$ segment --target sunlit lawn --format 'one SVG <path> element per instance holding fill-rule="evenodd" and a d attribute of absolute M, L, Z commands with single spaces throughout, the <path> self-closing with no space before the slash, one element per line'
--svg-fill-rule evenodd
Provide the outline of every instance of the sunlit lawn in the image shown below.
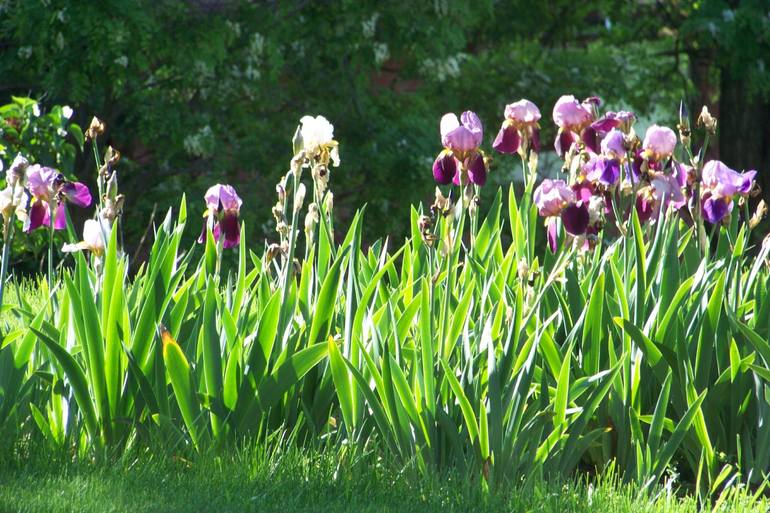
<path fill-rule="evenodd" d="M 693 498 L 676 498 L 659 489 L 647 495 L 605 479 L 588 487 L 582 484 L 535 484 L 527 488 L 504 487 L 496 493 L 487 493 L 470 476 L 438 474 L 431 478 L 420 477 L 416 471 L 378 462 L 373 457 L 353 458 L 335 449 L 307 454 L 296 451 L 268 454 L 262 449 L 225 450 L 224 456 L 202 456 L 195 461 L 160 456 L 124 457 L 116 463 L 67 463 L 50 459 L 50 454 L 6 460 L 0 472 L 0 510 L 11 512 L 139 512 L 242 511 L 279 512 L 317 511 L 332 512 L 417 511 L 421 512 L 480 511 L 585 512 L 592 511 L 615 512 L 659 511 L 666 512 L 696 512 L 698 508 Z M 766 511 L 769 503 L 759 504 L 755 510 L 741 506 L 742 497 L 730 501 L 725 511 Z"/>

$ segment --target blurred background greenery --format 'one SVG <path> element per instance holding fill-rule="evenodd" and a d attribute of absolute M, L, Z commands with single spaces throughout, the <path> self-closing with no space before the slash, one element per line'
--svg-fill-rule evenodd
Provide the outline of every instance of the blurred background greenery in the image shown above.
<path fill-rule="evenodd" d="M 544 147 L 550 150 L 554 131 L 549 113 L 560 94 L 599 95 L 609 108 L 632 108 L 644 120 L 675 125 L 679 101 L 683 97 L 696 117 L 704 102 L 720 120 L 720 139 L 710 152 L 736 169 L 758 169 L 765 192 L 770 188 L 770 11 L 767 0 L 576 1 L 472 0 L 381 1 L 369 0 L 288 1 L 181 0 L 0 0 L 0 103 L 8 103 L 14 95 L 39 99 L 44 116 L 56 104 L 73 107 L 72 122 L 86 128 L 93 114 L 108 123 L 103 142 L 121 150 L 120 185 L 126 196 L 125 237 L 130 251 L 136 250 L 156 205 L 159 213 L 176 204 L 182 191 L 203 211 L 202 192 L 217 181 L 232 183 L 244 199 L 243 217 L 252 236 L 274 238 L 270 208 L 275 200 L 275 185 L 291 159 L 291 137 L 300 116 L 322 114 L 332 122 L 341 145 L 342 166 L 331 173 L 337 221 L 345 225 L 356 208 L 367 203 L 366 238 L 404 235 L 408 223 L 408 204 L 433 198 L 431 162 L 441 147 L 437 120 L 446 112 L 474 109 L 485 123 L 485 147 L 489 150 L 506 104 L 524 97 L 541 106 Z M 52 162 L 82 180 L 94 185 L 96 172 L 88 147 L 67 162 Z M 518 168 L 514 159 L 497 158 L 493 165 L 492 184 L 508 184 Z M 544 170 L 558 167 L 554 159 L 543 154 Z M 75 146 L 78 137 L 65 133 Z M 8 125 L 0 135 L 8 141 Z"/>

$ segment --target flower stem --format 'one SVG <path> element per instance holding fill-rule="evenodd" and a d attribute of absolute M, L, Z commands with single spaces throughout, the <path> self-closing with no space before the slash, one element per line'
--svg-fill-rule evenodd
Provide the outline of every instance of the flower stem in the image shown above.
<path fill-rule="evenodd" d="M 296 242 L 296 227 L 299 209 L 295 208 L 297 199 L 297 190 L 299 183 L 298 177 L 296 172 L 292 172 L 293 182 L 292 221 L 291 220 L 289 235 L 289 245 L 285 263 L 281 301 L 282 309 L 282 314 L 280 322 L 280 329 L 277 333 L 282 333 L 282 350 L 286 343 L 288 334 L 287 326 L 291 318 L 291 312 L 286 307 L 289 294 L 291 275 L 292 277 L 293 258 Z"/>
<path fill-rule="evenodd" d="M 7 229 L 2 252 L 2 260 L 0 264 L 0 309 L 3 305 L 4 291 L 5 287 L 8 264 L 15 226 L 15 216 L 12 215 Z"/>
<path fill-rule="evenodd" d="M 53 251 L 53 247 L 55 232 L 55 227 L 56 209 L 53 203 L 49 203 L 50 216 L 49 221 L 49 239 L 47 261 L 48 272 L 47 274 L 48 292 L 51 302 L 50 301 L 52 320 L 55 314 L 55 310 L 52 295 L 54 280 Z"/>
<path fill-rule="evenodd" d="M 216 255 L 215 276 L 219 277 L 220 274 L 222 258 L 223 250 L 224 237 L 220 236 L 216 246 Z"/>
<path fill-rule="evenodd" d="M 101 174 L 101 165 L 98 148 L 97 141 L 95 137 L 92 140 L 92 148 L 94 156 L 97 174 L 98 199 L 99 211 L 101 211 L 102 207 L 102 200 L 104 193 L 104 187 L 103 178 Z"/>

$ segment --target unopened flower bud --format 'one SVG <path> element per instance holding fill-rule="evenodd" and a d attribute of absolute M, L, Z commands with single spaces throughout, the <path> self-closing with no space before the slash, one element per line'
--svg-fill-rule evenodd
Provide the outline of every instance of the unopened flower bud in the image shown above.
<path fill-rule="evenodd" d="M 122 214 L 122 212 L 124 201 L 124 195 L 118 194 L 112 198 L 105 196 L 104 201 L 104 205 L 99 216 L 110 223 L 114 222 L 115 219 Z"/>
<path fill-rule="evenodd" d="M 304 148 L 304 144 L 301 129 L 301 125 L 298 125 L 295 131 L 292 141 L 293 151 L 295 156 Z"/>
<path fill-rule="evenodd" d="M 689 114 L 685 100 L 681 100 L 679 107 L 679 126 L 689 131 L 690 125 Z"/>
<path fill-rule="evenodd" d="M 430 229 L 432 225 L 432 222 L 430 217 L 424 215 L 419 217 L 418 224 L 418 228 L 420 232 L 424 232 Z"/>
<path fill-rule="evenodd" d="M 119 161 L 121 157 L 121 153 L 110 145 L 105 153 L 105 162 L 109 170 L 113 170 Z"/>
<path fill-rule="evenodd" d="M 706 105 L 704 105 L 698 119 L 698 126 L 704 126 L 707 131 L 712 135 L 716 134 L 717 123 L 717 119 L 712 116 L 709 111 Z"/>
<path fill-rule="evenodd" d="M 306 188 L 304 184 L 300 183 L 296 191 L 294 201 L 294 212 L 299 212 L 303 205 L 304 200 L 306 193 Z"/>
<path fill-rule="evenodd" d="M 305 217 L 305 230 L 306 236 L 309 242 L 312 243 L 314 231 L 316 226 L 320 220 L 320 213 L 318 207 L 316 203 L 311 203 L 308 208 L 308 211 Z"/>
<path fill-rule="evenodd" d="M 331 216 L 333 209 L 334 204 L 333 193 L 329 191 L 326 195 L 325 202 L 325 206 L 327 215 Z"/>
<path fill-rule="evenodd" d="M 418 228 L 422 239 L 426 245 L 431 246 L 438 240 L 437 236 L 431 232 L 432 224 L 432 219 L 428 216 L 423 215 L 419 218 L 418 223 Z"/>
<path fill-rule="evenodd" d="M 529 275 L 529 266 L 526 259 L 522 258 L 517 265 L 517 271 L 518 277 L 522 280 L 526 280 Z"/>
<path fill-rule="evenodd" d="M 116 172 L 113 171 L 107 183 L 106 193 L 106 197 L 113 199 L 117 197 L 118 193 L 118 184 L 117 179 Z"/>
<path fill-rule="evenodd" d="M 104 133 L 106 126 L 103 121 L 98 118 L 95 115 L 92 119 L 88 129 L 86 130 L 85 135 L 86 140 L 94 140 L 100 135 Z"/>
<path fill-rule="evenodd" d="M 758 204 L 755 212 L 752 216 L 749 221 L 749 228 L 754 229 L 763 219 L 767 212 L 767 207 L 764 200 L 760 200 Z"/>

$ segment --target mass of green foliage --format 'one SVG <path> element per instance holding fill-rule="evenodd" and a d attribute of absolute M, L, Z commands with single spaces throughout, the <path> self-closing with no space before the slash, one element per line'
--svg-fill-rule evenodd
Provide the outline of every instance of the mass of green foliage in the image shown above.
<path fill-rule="evenodd" d="M 485 204 L 465 197 L 474 187 L 450 187 L 448 199 L 438 194 L 433 208 L 413 207 L 405 219 L 411 234 L 403 241 L 362 242 L 365 210 L 358 210 L 348 230 L 337 230 L 327 188 L 339 171 L 321 181 L 315 170 L 328 164 L 328 154 L 296 137 L 292 170 L 279 182 L 277 208 L 291 219 L 278 247 L 247 237 L 243 223 L 237 250 L 225 248 L 222 233 L 205 228 L 202 243 L 185 244 L 185 232 L 201 233 L 199 216 L 189 216 L 186 196 L 154 230 L 147 262 L 131 277 L 116 220 L 101 247 L 94 245 L 31 283 L 18 284 L 6 291 L 0 351 L 0 450 L 13 455 L 30 445 L 78 459 L 99 460 L 157 450 L 182 457 L 219 451 L 248 439 L 272 448 L 281 440 L 296 448 L 327 444 L 355 455 L 374 453 L 429 477 L 436 472 L 460 472 L 489 491 L 567 478 L 589 469 L 612 472 L 643 490 L 681 481 L 700 501 L 727 500 L 744 486 L 761 496 L 770 472 L 770 432 L 763 428 L 770 411 L 766 383 L 770 382 L 770 240 L 752 248 L 753 223 L 737 212 L 709 230 L 664 207 L 653 221 L 641 222 L 636 209 L 614 221 L 618 228 L 574 244 L 568 235 L 557 252 L 544 251 L 537 207 L 533 200 L 537 158 L 521 156 L 527 183 L 522 194 L 511 184 Z M 8 271 L 5 246 L 2 279 Z M 67 239 L 77 240 L 71 225 Z"/>
<path fill-rule="evenodd" d="M 65 201 L 66 179 L 86 181 L 99 208 L 66 213 L 66 229 L 23 231 L 24 212 L 4 210 L 2 271 L 0 271 L 0 501 L 9 501 L 26 483 L 23 460 L 38 453 L 61 458 L 65 465 L 159 460 L 161 474 L 170 463 L 197 461 L 204 470 L 236 466 L 244 442 L 265 456 L 244 455 L 255 474 L 277 465 L 285 449 L 290 472 L 314 467 L 307 480 L 349 479 L 344 486 L 366 485 L 373 475 L 393 482 L 408 474 L 429 484 L 440 476 L 462 481 L 466 498 L 434 487 L 443 505 L 479 496 L 498 507 L 537 507 L 555 484 L 604 473 L 633 507 L 671 507 L 671 489 L 686 493 L 685 506 L 760 505 L 770 478 L 770 238 L 765 238 L 753 183 L 743 192 L 708 198 L 731 211 L 712 226 L 703 221 L 700 185 L 707 152 L 742 147 L 741 160 L 765 133 L 755 127 L 767 101 L 763 50 L 770 18 L 761 16 L 762 3 L 711 0 L 656 3 L 437 0 L 425 3 L 15 0 L 0 3 L 0 160 L 8 167 L 17 153 L 64 174 L 48 190 L 47 208 Z M 573 186 L 588 155 L 582 141 L 562 163 L 547 151 L 557 129 L 547 122 L 554 99 L 565 92 L 583 98 L 598 93 L 612 110 L 633 109 L 640 119 L 639 134 L 626 130 L 625 154 L 617 158 L 630 163 L 641 143 L 642 126 L 652 121 L 677 127 L 681 145 L 651 177 L 673 176 L 664 165 L 692 167 L 681 212 L 664 207 L 642 220 L 628 166 L 623 181 L 598 191 L 617 202 L 607 230 L 569 235 L 561 219 L 558 249 L 548 250 L 533 186 L 565 165 Z M 527 97 L 542 107 L 542 153 L 525 145 L 520 159 L 502 154 L 489 159 L 490 179 L 437 190 L 429 170 L 440 147 L 438 120 L 443 113 L 474 109 L 485 122 L 485 150 L 512 99 Z M 295 121 L 308 113 L 334 119 L 334 139 L 309 149 Z M 719 114 L 720 131 L 688 117 L 686 106 L 709 95 L 736 108 Z M 205 190 L 218 181 L 236 186 L 243 201 L 236 209 L 200 200 Z M 101 246 L 79 240 L 83 218 L 99 226 Z M 224 217 L 240 237 L 235 249 L 224 246 Z M 93 113 L 106 122 L 106 132 L 83 135 Z M 116 200 L 119 161 L 120 192 L 126 197 L 104 221 L 108 200 Z M 17 185 L 29 203 L 43 205 L 27 182 Z M 87 481 L 95 496 L 93 509 L 101 505 L 102 482 Z M 405 497 L 423 496 L 425 489 L 393 487 Z M 594 496 L 598 504 L 614 504 L 611 490 Z M 330 167 L 330 152 L 339 149 L 342 166 Z M 351 473 L 361 461 L 372 472 Z M 521 500 L 507 489 L 534 493 Z M 341 474 L 333 463 L 352 462 Z M 106 178 L 116 177 L 111 198 Z"/>

